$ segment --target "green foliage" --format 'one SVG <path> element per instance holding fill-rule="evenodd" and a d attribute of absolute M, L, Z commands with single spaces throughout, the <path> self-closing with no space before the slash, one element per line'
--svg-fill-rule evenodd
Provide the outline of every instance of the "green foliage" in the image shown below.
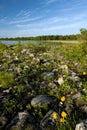
<path fill-rule="evenodd" d="M 3 51 L 7 49 L 8 48 L 7 45 L 6 45 L 2 43 L 0 43 L 0 51 Z"/>
<path fill-rule="evenodd" d="M 85 41 L 87 41 L 87 29 L 83 28 L 80 29 L 81 35 L 81 39 Z"/>
<path fill-rule="evenodd" d="M 15 99 L 12 99 L 8 101 L 3 104 L 2 108 L 5 114 L 11 114 L 9 115 L 14 116 L 16 112 L 17 105 Z"/>
<path fill-rule="evenodd" d="M 14 84 L 14 75 L 10 73 L 8 73 L 4 71 L 0 73 L 0 79 L 1 87 L 5 89 L 8 88 L 13 84 Z"/>

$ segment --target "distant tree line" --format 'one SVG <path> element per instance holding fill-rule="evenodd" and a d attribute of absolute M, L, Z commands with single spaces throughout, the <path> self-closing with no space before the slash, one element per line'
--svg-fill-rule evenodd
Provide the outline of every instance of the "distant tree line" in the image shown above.
<path fill-rule="evenodd" d="M 36 41 L 45 40 L 86 40 L 87 42 L 87 29 L 83 28 L 80 29 L 80 34 L 64 35 L 45 35 L 41 36 L 29 37 L 23 37 L 9 38 L 0 38 L 0 40 L 38 40 Z"/>
<path fill-rule="evenodd" d="M 43 36 L 29 37 L 23 37 L 9 38 L 0 38 L 0 40 L 77 40 L 77 35 L 43 35 Z"/>

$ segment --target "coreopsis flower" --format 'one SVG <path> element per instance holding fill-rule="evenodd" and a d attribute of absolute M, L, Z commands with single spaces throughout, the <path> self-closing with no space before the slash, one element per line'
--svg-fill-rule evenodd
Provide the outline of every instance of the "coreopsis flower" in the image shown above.
<path fill-rule="evenodd" d="M 87 74 L 84 70 L 83 75 L 87 75 Z"/>
<path fill-rule="evenodd" d="M 66 121 L 64 118 L 60 118 L 60 122 L 63 123 Z"/>
<path fill-rule="evenodd" d="M 62 103 L 63 102 L 66 100 L 65 96 L 62 96 L 61 99 Z"/>
<path fill-rule="evenodd" d="M 58 80 L 58 82 L 60 85 L 64 83 L 63 77 L 59 77 Z"/>
<path fill-rule="evenodd" d="M 67 113 L 63 111 L 61 114 L 61 117 L 66 118 L 67 114 Z"/>
<path fill-rule="evenodd" d="M 53 112 L 51 116 L 53 119 L 57 119 L 58 117 L 57 113 L 55 112 Z"/>

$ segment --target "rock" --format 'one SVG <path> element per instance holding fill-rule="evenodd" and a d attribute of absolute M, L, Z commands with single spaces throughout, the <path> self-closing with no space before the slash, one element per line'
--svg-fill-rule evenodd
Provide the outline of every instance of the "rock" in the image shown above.
<path fill-rule="evenodd" d="M 77 82 L 76 86 L 78 87 L 76 88 L 81 88 L 82 86 L 82 82 Z"/>
<path fill-rule="evenodd" d="M 80 81 L 80 76 L 79 78 L 75 72 L 74 73 L 73 71 L 71 76 L 69 76 L 69 79 L 73 81 L 73 82 L 77 82 Z"/>
<path fill-rule="evenodd" d="M 36 64 L 40 63 L 40 59 L 37 57 L 38 58 L 33 57 L 31 64 Z"/>
<path fill-rule="evenodd" d="M 73 110 L 74 110 L 74 106 L 71 104 L 66 103 L 65 108 L 65 112 L 66 110 L 69 115 L 70 115 Z"/>
<path fill-rule="evenodd" d="M 47 62 L 43 64 L 45 66 L 43 67 L 48 67 L 50 64 L 51 63 Z"/>
<path fill-rule="evenodd" d="M 84 120 L 76 125 L 76 126 L 75 130 L 87 130 L 87 119 L 85 120 Z"/>
<path fill-rule="evenodd" d="M 44 72 L 43 71 L 42 76 L 44 80 L 48 78 L 53 78 L 54 74 L 53 72 Z"/>
<path fill-rule="evenodd" d="M 52 110 L 50 110 L 43 118 L 40 123 L 40 126 L 42 130 L 48 130 L 49 128 L 53 129 L 52 128 L 55 124 L 57 119 L 58 121 L 59 118 L 58 113 Z M 53 117 L 51 117 L 53 116 L 51 115 L 55 113 L 57 117 L 55 120 Z"/>
<path fill-rule="evenodd" d="M 35 123 L 34 120 L 27 111 L 23 111 L 25 112 L 19 112 L 18 115 L 16 115 L 10 123 L 10 124 L 7 125 L 6 130 L 25 130 L 27 126 L 28 128 L 29 126 L 29 125 L 33 127 L 34 127 L 34 123 Z M 34 129 L 35 129 L 36 128 L 34 128 Z"/>
<path fill-rule="evenodd" d="M 46 81 L 42 81 L 40 84 L 40 88 L 45 88 L 46 83 L 44 82 Z"/>
<path fill-rule="evenodd" d="M 76 93 L 76 94 L 72 96 L 72 99 L 75 100 L 79 98 L 81 98 L 82 94 L 79 92 Z"/>
<path fill-rule="evenodd" d="M 0 119 L 0 130 L 4 128 L 7 123 L 7 118 L 3 116 L 1 116 Z"/>
<path fill-rule="evenodd" d="M 78 98 L 75 102 L 76 106 L 79 107 L 84 107 L 82 106 L 86 105 L 85 99 L 84 101 L 81 97 L 79 100 Z"/>
<path fill-rule="evenodd" d="M 35 54 L 31 53 L 28 55 L 32 58 L 35 56 L 33 55 Z"/>
<path fill-rule="evenodd" d="M 47 87 L 48 90 L 55 94 L 56 94 L 56 92 L 58 89 L 57 85 L 55 83 L 51 82 L 50 82 Z"/>
<path fill-rule="evenodd" d="M 81 108 L 82 112 L 86 113 L 87 115 L 87 104 L 83 105 Z"/>
<path fill-rule="evenodd" d="M 53 100 L 50 96 L 46 95 L 39 95 L 37 96 L 31 100 L 31 105 L 34 107 L 42 107 L 47 104 L 49 104 L 53 102 Z"/>
<path fill-rule="evenodd" d="M 26 53 L 27 51 L 28 50 L 24 48 L 21 52 L 22 53 Z"/>

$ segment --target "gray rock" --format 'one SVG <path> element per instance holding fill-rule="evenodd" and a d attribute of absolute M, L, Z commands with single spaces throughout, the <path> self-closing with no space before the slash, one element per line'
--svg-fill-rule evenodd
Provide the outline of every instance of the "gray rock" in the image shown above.
<path fill-rule="evenodd" d="M 87 130 L 87 119 L 85 120 L 84 120 L 76 125 L 76 126 L 75 130 Z"/>
<path fill-rule="evenodd" d="M 80 76 L 79 78 L 75 72 L 71 72 L 71 76 L 69 76 L 69 79 L 73 81 L 73 82 L 77 82 L 80 81 Z"/>
<path fill-rule="evenodd" d="M 76 93 L 76 94 L 72 96 L 73 101 L 74 100 L 80 98 L 81 98 L 82 94 L 79 92 Z"/>
<path fill-rule="evenodd" d="M 71 104 L 66 103 L 65 109 L 69 115 L 70 114 L 72 114 L 70 113 L 74 110 L 74 106 Z"/>
<path fill-rule="evenodd" d="M 0 119 L 0 130 L 5 127 L 5 126 L 7 123 L 7 118 L 3 116 L 1 116 Z"/>
<path fill-rule="evenodd" d="M 48 78 L 52 78 L 54 75 L 54 73 L 52 72 L 44 72 L 43 71 L 42 76 L 44 80 Z"/>
<path fill-rule="evenodd" d="M 42 107 L 47 104 L 49 104 L 53 102 L 53 100 L 50 96 L 46 95 L 39 95 L 37 96 L 31 100 L 31 105 L 34 107 Z"/>
<path fill-rule="evenodd" d="M 46 84 L 45 81 L 42 81 L 40 84 L 40 88 L 45 88 Z"/>
<path fill-rule="evenodd" d="M 71 81 L 72 80 L 74 82 L 80 81 L 80 78 L 77 76 L 71 76 L 69 77 Z"/>
<path fill-rule="evenodd" d="M 55 83 L 51 82 L 50 82 L 47 87 L 50 92 L 50 89 L 52 93 L 56 94 L 56 92 L 58 89 L 57 85 Z"/>
<path fill-rule="evenodd" d="M 16 115 L 10 123 L 10 124 L 7 125 L 6 130 L 25 130 L 27 126 L 31 125 L 30 126 L 32 125 L 33 127 L 35 126 L 31 124 L 35 123 L 33 118 L 32 118 L 28 112 L 24 111 L 25 112 L 19 112 L 18 115 Z"/>
<path fill-rule="evenodd" d="M 52 128 L 55 124 L 57 122 L 55 121 L 59 119 L 58 113 L 52 110 L 50 110 L 43 118 L 40 123 L 40 126 L 42 130 L 48 130 L 49 128 L 53 129 Z M 57 119 L 54 119 L 53 119 L 52 115 L 53 113 L 57 114 Z"/>
<path fill-rule="evenodd" d="M 87 104 L 86 104 L 81 107 L 82 112 L 87 113 Z"/>
<path fill-rule="evenodd" d="M 77 100 L 76 99 L 75 103 L 77 107 L 81 107 L 81 108 L 85 105 L 87 104 L 87 103 L 85 102 L 86 101 L 81 98 Z"/>

